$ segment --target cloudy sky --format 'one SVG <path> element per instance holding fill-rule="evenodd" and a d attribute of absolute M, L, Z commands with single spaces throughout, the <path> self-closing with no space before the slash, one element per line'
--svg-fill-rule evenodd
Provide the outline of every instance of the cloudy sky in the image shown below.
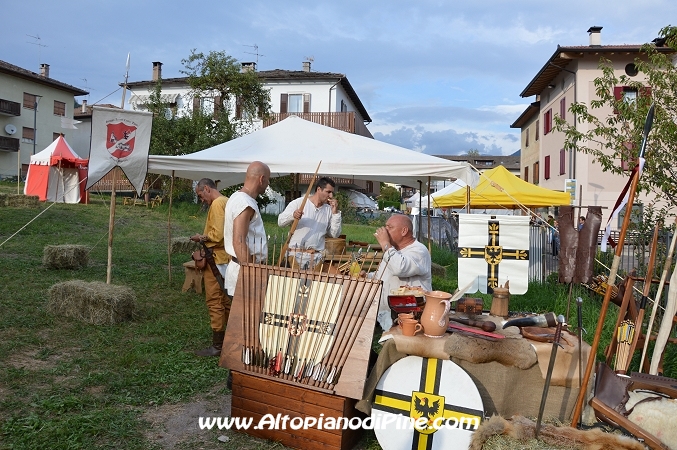
<path fill-rule="evenodd" d="M 241 61 L 256 61 L 254 45 L 258 46 L 260 70 L 279 69 L 300 70 L 306 57 L 314 57 L 313 70 L 346 74 L 374 121 L 368 126 L 377 139 L 432 154 L 464 154 L 472 148 L 484 154 L 512 154 L 519 149 L 519 133 L 508 127 L 534 98 L 524 99 L 518 96 L 559 45 L 588 45 L 588 27 L 602 26 L 602 44 L 639 44 L 651 41 L 661 29 L 677 17 L 677 3 L 673 0 L 616 1 L 572 0 L 562 3 L 532 0 L 466 2 L 377 0 L 365 1 L 279 0 L 211 1 L 142 0 L 135 2 L 76 0 L 23 0 L 3 3 L 0 59 L 36 72 L 40 63 L 49 63 L 51 77 L 89 91 L 88 102 L 119 103 L 121 95 L 118 85 L 123 80 L 127 53 L 131 53 L 130 81 L 149 80 L 153 61 L 163 61 L 163 78 L 181 76 L 181 61 L 194 49 L 204 52 L 221 49 Z"/>

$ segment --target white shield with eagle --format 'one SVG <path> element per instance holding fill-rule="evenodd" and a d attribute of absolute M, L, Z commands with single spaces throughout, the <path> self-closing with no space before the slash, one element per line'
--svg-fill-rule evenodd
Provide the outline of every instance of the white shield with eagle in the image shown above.
<path fill-rule="evenodd" d="M 291 359 L 296 366 L 296 361 L 308 361 L 319 362 L 329 351 L 335 339 L 337 318 L 339 313 L 342 290 L 342 284 L 338 282 L 317 281 L 296 273 L 301 277 L 269 275 L 263 309 L 260 316 L 259 337 L 262 349 L 270 360 L 280 354 L 286 360 Z"/>
<path fill-rule="evenodd" d="M 459 250 L 458 267 L 458 285 L 463 286 L 473 283 L 473 285 L 467 292 L 493 293 L 493 289 L 504 285 L 509 280 L 510 294 L 525 294 L 528 288 L 529 258 L 529 216 L 494 216 L 475 214 L 459 215 L 459 233 L 458 246 Z"/>
<path fill-rule="evenodd" d="M 382 448 L 386 450 L 437 449 L 467 449 L 472 435 L 480 425 L 484 415 L 482 399 L 476 386 L 468 374 L 452 361 L 414 356 L 408 356 L 398 361 L 385 371 L 377 385 L 371 415 L 376 436 Z"/>

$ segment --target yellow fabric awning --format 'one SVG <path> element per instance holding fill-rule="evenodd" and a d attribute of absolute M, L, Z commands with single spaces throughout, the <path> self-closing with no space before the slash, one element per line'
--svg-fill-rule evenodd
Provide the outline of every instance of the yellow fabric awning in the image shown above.
<path fill-rule="evenodd" d="M 529 207 L 542 207 L 566 205 L 570 204 L 570 193 L 551 190 L 540 187 L 524 181 L 512 174 L 503 166 L 499 166 L 493 169 L 484 172 L 480 177 L 480 182 L 470 192 L 470 208 L 494 208 L 498 207 L 515 208 L 521 205 Z M 453 207 L 458 208 L 465 207 L 467 202 L 467 189 L 460 189 L 447 195 L 434 198 L 433 203 L 434 207 Z"/>

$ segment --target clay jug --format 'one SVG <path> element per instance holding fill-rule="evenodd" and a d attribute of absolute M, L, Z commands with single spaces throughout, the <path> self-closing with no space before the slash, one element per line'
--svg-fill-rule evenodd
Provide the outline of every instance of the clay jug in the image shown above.
<path fill-rule="evenodd" d="M 450 300 L 452 294 L 441 291 L 430 291 L 425 292 L 426 302 L 420 321 L 423 327 L 425 336 L 436 338 L 443 337 L 447 330 L 449 321 Z"/>

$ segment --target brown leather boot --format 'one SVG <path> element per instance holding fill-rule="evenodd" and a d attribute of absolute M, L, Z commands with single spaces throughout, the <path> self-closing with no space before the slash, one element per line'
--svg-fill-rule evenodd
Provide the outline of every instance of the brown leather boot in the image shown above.
<path fill-rule="evenodd" d="M 223 342 L 225 335 L 225 331 L 213 331 L 213 342 L 212 346 L 202 350 L 195 351 L 194 354 L 198 356 L 220 356 Z"/>

